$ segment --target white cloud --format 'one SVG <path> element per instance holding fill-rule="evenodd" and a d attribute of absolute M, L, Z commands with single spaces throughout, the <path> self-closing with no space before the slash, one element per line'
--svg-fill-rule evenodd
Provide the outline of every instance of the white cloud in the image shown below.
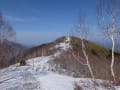
<path fill-rule="evenodd" d="M 21 22 L 25 22 L 25 19 L 18 17 L 17 17 L 10 15 L 5 15 L 5 19 L 7 19 L 9 21 Z"/>
<path fill-rule="evenodd" d="M 29 22 L 36 21 L 40 20 L 40 17 L 33 17 L 35 16 L 31 17 L 24 18 L 26 17 L 22 18 L 24 17 L 19 17 L 11 15 L 5 15 L 5 19 L 8 21 L 17 22 Z"/>

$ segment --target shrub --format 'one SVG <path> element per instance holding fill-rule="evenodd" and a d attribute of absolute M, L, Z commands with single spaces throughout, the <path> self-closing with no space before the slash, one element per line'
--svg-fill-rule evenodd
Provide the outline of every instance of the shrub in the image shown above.
<path fill-rule="evenodd" d="M 22 66 L 26 65 L 26 61 L 25 60 L 21 60 L 23 61 L 20 61 L 20 66 Z"/>

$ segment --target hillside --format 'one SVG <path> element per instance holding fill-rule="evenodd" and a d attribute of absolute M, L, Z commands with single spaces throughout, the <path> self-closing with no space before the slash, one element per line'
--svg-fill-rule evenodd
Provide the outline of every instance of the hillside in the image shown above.
<path fill-rule="evenodd" d="M 27 50 L 27 51 L 15 57 L 15 62 L 17 63 L 6 68 L 0 70 L 0 90 L 120 90 L 120 86 L 114 86 L 112 80 L 109 67 L 110 67 L 110 54 L 111 50 L 105 48 L 92 42 L 85 40 L 84 39 L 86 46 L 87 54 L 89 55 L 89 59 L 92 66 L 92 68 L 94 72 L 96 80 L 96 85 L 91 78 L 89 71 L 86 65 L 81 64 L 86 62 L 85 61 L 83 54 L 81 50 L 81 41 L 79 38 L 75 37 L 62 37 L 50 43 L 41 45 Z M 115 57 L 116 55 L 115 62 L 115 66 L 114 68 L 117 76 L 120 76 L 119 70 L 120 66 L 119 57 L 120 54 L 115 52 Z"/>
<path fill-rule="evenodd" d="M 6 40 L 0 43 L 0 68 L 3 68 L 15 63 L 16 62 L 15 57 L 24 51 L 25 48 L 21 45 L 17 43 L 11 42 L 7 40 Z"/>
<path fill-rule="evenodd" d="M 66 75 L 62 73 L 63 74 L 58 73 L 60 72 L 52 71 L 54 68 L 54 66 L 52 66 L 47 62 L 49 62 L 55 59 L 55 57 L 57 57 L 60 55 L 51 55 L 49 56 L 45 56 L 33 58 L 32 59 L 28 59 L 25 66 L 19 66 L 19 63 L 16 64 L 4 69 L 0 70 L 0 90 L 120 90 L 120 86 L 114 86 L 111 81 L 96 79 L 96 85 L 94 84 L 92 79 L 90 78 L 77 78 Z"/>
<path fill-rule="evenodd" d="M 86 63 L 84 57 L 84 56 L 81 49 L 81 40 L 79 38 L 75 37 L 62 37 L 50 43 L 41 45 L 36 47 L 34 47 L 26 51 L 22 56 L 17 59 L 17 61 L 23 61 L 32 58 L 43 56 L 56 55 L 54 56 L 58 55 L 58 57 L 54 57 L 56 58 L 48 63 L 52 66 L 54 66 L 53 71 L 56 71 L 60 73 L 64 73 L 64 74 L 76 77 L 91 77 L 89 72 L 87 66 L 86 66 L 80 63 Z M 92 68 L 96 77 L 96 78 L 103 79 L 112 79 L 111 76 L 110 72 L 111 54 L 111 50 L 103 47 L 103 46 L 98 45 L 92 42 L 85 40 L 86 47 L 87 53 L 89 57 L 90 62 L 92 66 Z M 119 62 L 120 54 L 116 52 L 115 53 L 115 62 L 114 69 L 117 76 L 118 78 L 120 75 L 119 69 L 120 67 L 120 60 Z"/>

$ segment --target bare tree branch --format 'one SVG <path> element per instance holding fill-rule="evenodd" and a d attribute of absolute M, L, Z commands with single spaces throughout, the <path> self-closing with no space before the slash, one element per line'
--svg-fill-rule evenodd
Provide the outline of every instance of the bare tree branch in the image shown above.
<path fill-rule="evenodd" d="M 3 40 L 8 40 L 16 35 L 15 34 L 15 33 L 11 25 L 10 25 L 4 20 L 1 10 L 0 12 L 0 42 L 5 41 Z"/>
<path fill-rule="evenodd" d="M 114 58 L 115 59 L 114 55 L 115 47 L 115 39 L 117 34 L 120 34 L 117 32 L 120 32 L 119 28 L 118 27 L 120 22 L 118 20 L 118 13 L 120 10 L 119 4 L 120 4 L 119 0 L 100 0 L 100 2 L 97 8 L 98 11 L 97 11 L 99 19 L 98 18 L 98 22 L 100 22 L 100 26 L 102 31 L 103 29 L 105 33 L 103 34 L 107 34 L 111 41 L 112 45 L 112 53 L 111 53 L 112 55 L 110 68 L 113 79 L 115 84 L 117 83 L 116 76 L 114 70 L 114 60 L 115 62 Z M 104 17 L 104 21 L 103 19 Z"/>

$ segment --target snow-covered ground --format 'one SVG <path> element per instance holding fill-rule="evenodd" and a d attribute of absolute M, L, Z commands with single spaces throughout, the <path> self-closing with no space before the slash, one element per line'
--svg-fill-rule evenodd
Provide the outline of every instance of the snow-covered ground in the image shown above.
<path fill-rule="evenodd" d="M 87 78 L 76 78 L 63 75 L 58 74 L 49 70 L 51 68 L 47 62 L 50 60 L 54 59 L 53 58 L 52 56 L 47 56 L 45 57 L 39 57 L 31 59 L 28 60 L 26 66 L 18 66 L 18 64 L 10 66 L 10 67 L 0 70 L 0 90 L 75 90 L 75 82 L 79 86 L 84 90 L 94 90 L 94 84 L 92 80 Z M 99 85 L 96 85 L 97 90 L 112 90 L 109 88 L 111 88 L 107 81 L 101 80 L 96 80 L 98 84 Z M 116 90 L 120 90 L 120 88 L 116 88 Z M 107 82 L 107 86 L 106 84 Z"/>
<path fill-rule="evenodd" d="M 70 42 L 71 40 L 69 36 L 65 38 L 67 39 L 63 42 L 62 42 L 55 46 L 55 48 L 60 48 L 64 50 L 66 50 L 70 48 L 71 48 Z"/>
<path fill-rule="evenodd" d="M 78 90 L 80 89 L 76 89 L 76 85 L 80 87 L 81 88 L 80 90 L 114 90 L 112 86 L 111 85 L 108 81 L 100 80 L 96 79 L 97 84 L 94 86 L 92 79 L 88 78 L 76 78 L 68 76 L 61 74 L 63 75 L 56 73 L 58 72 L 52 71 L 54 68 L 54 64 L 52 67 L 48 62 L 52 60 L 61 54 L 61 52 L 54 53 L 56 54 L 50 56 L 46 56 L 38 57 L 27 60 L 27 64 L 24 66 L 19 66 L 19 64 L 16 64 L 4 69 L 0 70 L 0 90 Z M 63 46 L 65 46 L 69 44 L 70 39 L 69 36 Z M 120 87 L 114 87 L 116 88 L 115 90 L 120 90 Z M 62 46 L 61 44 L 60 46 Z"/>

